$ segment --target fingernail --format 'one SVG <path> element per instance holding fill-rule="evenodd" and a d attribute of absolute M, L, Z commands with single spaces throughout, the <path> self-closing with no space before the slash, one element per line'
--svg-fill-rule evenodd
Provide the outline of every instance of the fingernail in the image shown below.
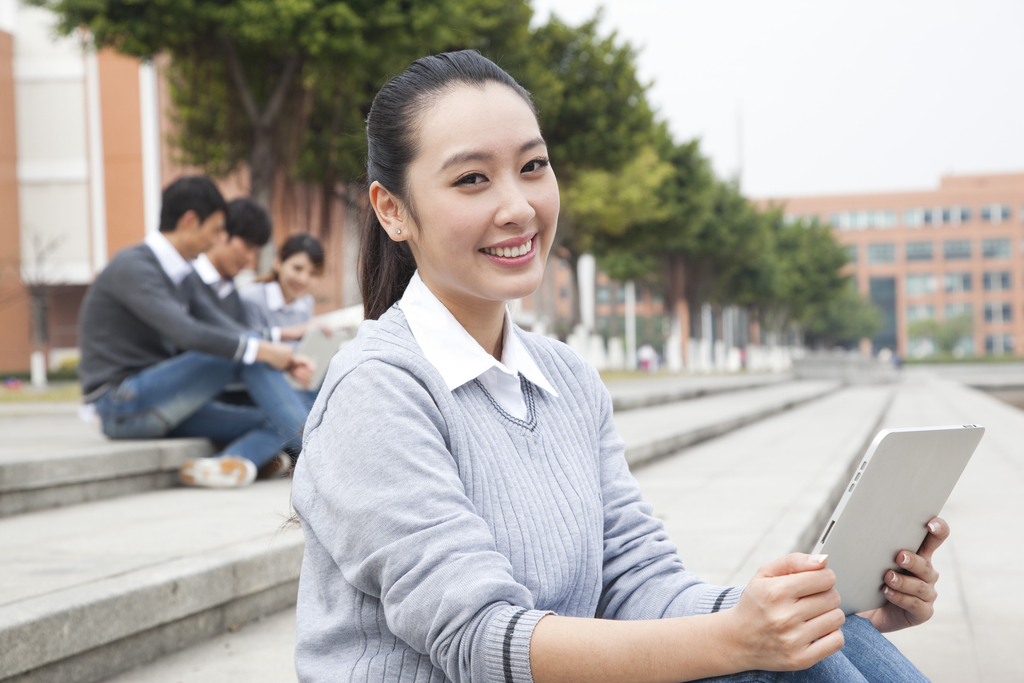
<path fill-rule="evenodd" d="M 895 572 L 891 572 L 892 575 L 890 580 L 893 584 L 897 584 L 898 582 L 898 575 L 895 574 Z"/>
<path fill-rule="evenodd" d="M 904 552 L 903 554 L 903 558 L 900 563 L 901 565 L 906 566 L 908 565 L 910 561 L 910 555 Z"/>
<path fill-rule="evenodd" d="M 821 564 L 825 562 L 828 556 L 829 555 L 823 554 L 818 555 L 814 555 L 809 558 L 812 563 Z"/>
<path fill-rule="evenodd" d="M 941 527 L 939 523 L 935 521 L 928 523 L 929 530 L 933 533 L 938 533 Z"/>
<path fill-rule="evenodd" d="M 883 592 L 886 596 L 891 595 L 893 591 L 888 587 L 886 586 L 887 587 L 883 587 Z"/>

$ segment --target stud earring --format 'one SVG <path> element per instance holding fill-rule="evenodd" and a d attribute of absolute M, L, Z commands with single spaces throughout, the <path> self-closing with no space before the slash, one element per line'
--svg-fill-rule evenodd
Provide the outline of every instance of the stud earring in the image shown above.
<path fill-rule="evenodd" d="M 396 229 L 396 234 L 401 234 L 401 229 L 399 228 L 400 229 Z"/>

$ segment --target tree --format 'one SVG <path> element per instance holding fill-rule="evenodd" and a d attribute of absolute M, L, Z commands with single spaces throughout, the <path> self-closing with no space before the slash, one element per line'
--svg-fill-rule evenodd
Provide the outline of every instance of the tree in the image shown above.
<path fill-rule="evenodd" d="M 853 347 L 862 339 L 873 337 L 883 327 L 883 315 L 878 308 L 861 297 L 850 279 L 846 287 L 842 289 L 838 295 L 824 303 L 813 306 L 805 317 L 804 323 L 805 341 L 809 346 L 828 347 L 839 345 Z"/>
<path fill-rule="evenodd" d="M 970 339 L 973 334 L 973 320 L 971 314 L 966 313 L 961 315 L 948 318 L 942 322 L 932 319 L 914 321 L 908 325 L 908 336 L 918 338 L 928 338 L 933 340 L 940 354 L 945 355 L 953 355 L 957 347 L 965 338 Z"/>
<path fill-rule="evenodd" d="M 459 42 L 463 16 L 458 0 L 302 0 L 154 0 L 146 2 L 127 0 L 28 0 L 32 4 L 52 10 L 59 18 L 58 31 L 67 35 L 85 26 L 97 47 L 109 47 L 128 55 L 148 60 L 162 52 L 172 56 L 172 82 L 179 126 L 178 144 L 186 160 L 218 175 L 247 161 L 251 179 L 251 197 L 266 209 L 271 209 L 274 176 L 279 168 L 278 149 L 289 141 L 297 148 L 305 139 L 303 128 L 310 104 L 309 92 L 327 72 L 336 74 L 343 85 L 367 77 L 366 64 L 394 64 L 397 57 L 414 52 L 417 56 Z"/>

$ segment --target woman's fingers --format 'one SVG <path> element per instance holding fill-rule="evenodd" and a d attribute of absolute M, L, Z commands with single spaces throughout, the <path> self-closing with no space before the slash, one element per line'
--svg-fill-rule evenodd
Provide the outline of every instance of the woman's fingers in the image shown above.
<path fill-rule="evenodd" d="M 937 591 L 933 582 L 927 582 L 913 576 L 901 575 L 890 570 L 886 573 L 885 584 L 890 588 L 902 593 L 913 596 L 928 602 L 933 602 L 937 597 Z"/>
<path fill-rule="evenodd" d="M 930 559 L 935 550 L 947 539 L 950 533 L 950 529 L 947 523 L 940 518 L 936 517 L 931 520 L 927 524 L 929 531 L 917 552 L 917 554 Z"/>
<path fill-rule="evenodd" d="M 927 582 L 933 584 L 939 579 L 939 574 L 932 564 L 930 558 L 904 550 L 897 554 L 896 561 L 902 569 Z"/>
<path fill-rule="evenodd" d="M 920 624 L 930 619 L 934 612 L 934 599 L 926 600 L 914 595 L 896 590 L 887 585 L 883 589 L 883 593 L 888 601 L 906 612 L 907 622 L 911 625 Z"/>

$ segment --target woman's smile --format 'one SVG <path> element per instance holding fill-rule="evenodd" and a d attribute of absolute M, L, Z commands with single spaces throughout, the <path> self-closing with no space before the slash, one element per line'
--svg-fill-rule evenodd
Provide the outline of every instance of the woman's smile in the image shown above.
<path fill-rule="evenodd" d="M 529 262 L 536 256 L 535 242 L 536 232 L 523 237 L 509 239 L 493 246 L 483 248 L 479 250 L 497 264 L 504 266 L 519 266 Z"/>

